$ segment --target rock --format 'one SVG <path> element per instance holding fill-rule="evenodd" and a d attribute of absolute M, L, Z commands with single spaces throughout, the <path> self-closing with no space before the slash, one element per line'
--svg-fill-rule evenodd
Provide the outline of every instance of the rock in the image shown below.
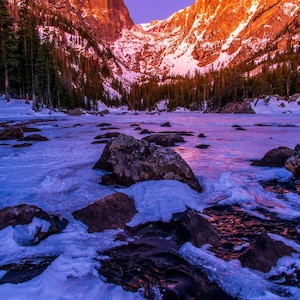
<path fill-rule="evenodd" d="M 200 138 L 206 138 L 205 134 L 201 133 L 197 136 Z"/>
<path fill-rule="evenodd" d="M 233 102 L 229 103 L 223 107 L 221 108 L 220 113 L 223 114 L 229 114 L 233 113 L 238 114 L 253 114 L 255 113 L 251 107 L 250 101 L 246 100 L 245 100 L 241 102 Z"/>
<path fill-rule="evenodd" d="M 175 146 L 176 143 L 181 143 L 185 142 L 183 137 L 179 135 L 175 134 L 162 134 L 158 133 L 158 134 L 149 135 L 149 136 L 143 138 L 143 140 L 146 140 L 147 142 L 154 143 L 157 145 L 164 146 L 164 147 Z"/>
<path fill-rule="evenodd" d="M 300 179 L 300 150 L 296 152 L 286 160 L 285 164 L 285 168 L 291 172 L 296 179 Z"/>
<path fill-rule="evenodd" d="M 166 122 L 160 125 L 162 127 L 171 127 L 171 125 L 169 121 Z"/>
<path fill-rule="evenodd" d="M 94 139 L 109 139 L 117 136 L 121 133 L 117 132 L 107 132 L 107 133 L 96 136 Z"/>
<path fill-rule="evenodd" d="M 202 149 L 206 149 L 210 147 L 210 145 L 206 144 L 198 144 L 200 145 L 196 145 L 196 148 Z"/>
<path fill-rule="evenodd" d="M 39 132 L 42 130 L 38 128 L 29 127 L 23 126 L 25 127 L 22 127 L 23 132 Z"/>
<path fill-rule="evenodd" d="M 279 167 L 284 167 L 285 165 L 286 160 L 294 154 L 293 150 L 287 147 L 278 147 L 267 152 L 264 157 L 260 160 L 258 161 L 253 161 L 251 165 L 256 166 L 260 166 Z"/>
<path fill-rule="evenodd" d="M 17 144 L 13 145 L 13 148 L 23 148 L 32 146 L 32 144 L 30 143 L 23 143 L 21 144 Z"/>
<path fill-rule="evenodd" d="M 193 132 L 189 131 L 162 131 L 158 133 L 163 134 L 176 134 L 182 136 L 193 136 L 194 134 Z"/>
<path fill-rule="evenodd" d="M 25 137 L 24 136 L 24 141 L 48 141 L 48 138 L 43 136 L 39 134 L 31 134 L 33 135 L 29 135 Z"/>
<path fill-rule="evenodd" d="M 130 136 L 120 134 L 106 145 L 100 158 L 93 167 L 95 169 L 102 169 L 113 173 L 116 177 L 117 184 L 125 186 L 129 186 L 137 182 L 148 180 L 158 180 L 162 179 L 177 180 L 187 184 L 196 191 L 201 192 L 202 188 L 191 169 L 183 159 L 176 152 L 169 148 L 159 147 L 151 144 L 144 140 L 138 140 Z"/>
<path fill-rule="evenodd" d="M 126 227 L 126 223 L 130 222 L 135 213 L 137 213 L 133 199 L 132 199 L 123 193 L 115 193 L 95 202 L 87 207 L 73 212 L 73 215 L 76 219 L 81 221 L 88 226 L 88 232 L 101 232 L 107 229 L 123 229 Z"/>
<path fill-rule="evenodd" d="M 0 210 L 0 230 L 1 230 L 8 226 L 12 226 L 15 228 L 15 232 L 14 237 L 17 243 L 21 245 L 34 245 L 38 243 L 50 235 L 58 233 L 62 231 L 66 226 L 68 222 L 67 220 L 56 215 L 50 215 L 41 209 L 34 205 L 20 204 L 20 205 L 11 207 L 7 207 Z M 36 224 L 36 227 L 34 229 L 32 224 Z M 48 228 L 45 230 L 46 226 Z"/>
<path fill-rule="evenodd" d="M 300 144 L 297 144 L 295 147 L 294 151 L 296 152 L 300 151 Z"/>
<path fill-rule="evenodd" d="M 98 124 L 95 126 L 100 127 L 105 127 L 112 126 L 112 124 L 103 122 L 103 123 Z"/>
<path fill-rule="evenodd" d="M 0 140 L 15 140 L 13 139 L 23 140 L 24 136 L 23 130 L 19 127 L 7 127 L 3 129 L 5 130 L 0 131 Z"/>
<path fill-rule="evenodd" d="M 85 114 L 85 113 L 82 108 L 77 108 L 69 110 L 66 112 L 69 116 L 79 116 Z"/>
<path fill-rule="evenodd" d="M 0 279 L 0 284 L 8 283 L 15 284 L 26 282 L 30 280 L 43 273 L 51 263 L 55 260 L 56 256 L 46 256 L 41 257 L 34 257 L 27 259 L 23 259 L 17 263 L 12 263 L 0 266 L 0 270 L 6 271 L 5 275 Z"/>
<path fill-rule="evenodd" d="M 236 125 L 231 126 L 234 127 L 236 130 L 245 131 L 245 129 L 239 125 L 236 124 Z"/>
<path fill-rule="evenodd" d="M 258 270 L 264 272 L 269 272 L 273 266 L 275 266 L 279 258 L 280 258 L 286 255 L 290 255 L 294 251 L 292 247 L 286 246 L 282 241 L 275 241 L 270 238 L 266 233 L 262 233 L 262 234 L 258 236 L 247 251 L 243 254 L 239 258 L 242 264 L 242 266 L 247 267 Z"/>
<path fill-rule="evenodd" d="M 184 214 L 178 225 L 175 233 L 181 244 L 190 241 L 194 246 L 199 247 L 205 244 L 210 244 L 214 247 L 219 247 L 221 243 L 220 242 L 220 237 L 218 232 L 207 220 L 202 217 L 195 211 L 188 209 Z"/>
<path fill-rule="evenodd" d="M 143 129 L 140 133 L 141 134 L 151 134 L 152 132 L 147 129 Z"/>

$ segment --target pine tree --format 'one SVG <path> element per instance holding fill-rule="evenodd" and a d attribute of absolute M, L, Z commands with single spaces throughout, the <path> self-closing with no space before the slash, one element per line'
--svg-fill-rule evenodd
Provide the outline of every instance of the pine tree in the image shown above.
<path fill-rule="evenodd" d="M 7 2 L 3 0 L 0 0 L 0 43 L 1 49 L 0 53 L 1 61 L 0 63 L 1 75 L 0 77 L 4 87 L 4 92 L 6 96 L 7 101 L 10 101 L 10 84 L 12 80 L 16 79 L 17 69 L 19 61 L 17 55 L 17 40 L 13 25 L 14 25 L 13 19 L 10 15 L 7 8 Z"/>

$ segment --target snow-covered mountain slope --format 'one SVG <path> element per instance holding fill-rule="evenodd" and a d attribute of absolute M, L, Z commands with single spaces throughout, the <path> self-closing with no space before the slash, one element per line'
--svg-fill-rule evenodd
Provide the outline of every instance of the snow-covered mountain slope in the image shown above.
<path fill-rule="evenodd" d="M 271 55 L 287 50 L 290 46 L 294 51 L 299 51 L 300 35 L 299 37 L 300 6 L 298 0 L 287 1 L 281 0 L 215 0 L 211 1 L 203 0 L 196 0 L 193 5 L 177 12 L 165 20 L 144 24 L 137 25 L 129 29 L 124 29 L 122 37 L 114 42 L 112 49 L 116 57 L 126 66 L 130 69 L 143 74 L 159 74 L 163 75 L 176 74 L 186 74 L 196 70 L 202 72 L 220 68 L 232 64 L 236 64 L 251 58 L 261 62 L 260 58 L 267 52 Z"/>

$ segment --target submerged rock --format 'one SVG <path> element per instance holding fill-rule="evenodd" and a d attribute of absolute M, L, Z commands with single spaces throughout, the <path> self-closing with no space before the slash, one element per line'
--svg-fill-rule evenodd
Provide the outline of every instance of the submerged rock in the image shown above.
<path fill-rule="evenodd" d="M 29 135 L 25 137 L 24 136 L 24 141 L 48 141 L 48 138 L 39 134 L 34 134 L 30 135 Z"/>
<path fill-rule="evenodd" d="M 294 154 L 294 150 L 291 149 L 287 147 L 278 147 L 267 152 L 264 157 L 260 160 L 252 162 L 252 164 L 250 165 L 256 166 L 260 166 L 279 167 L 284 167 L 287 159 Z"/>
<path fill-rule="evenodd" d="M 135 183 L 147 180 L 157 180 L 162 179 L 177 180 L 187 184 L 193 189 L 200 193 L 203 190 L 191 169 L 185 161 L 174 151 L 172 149 L 155 146 L 144 140 L 138 140 L 130 136 L 120 134 L 109 142 L 106 146 L 100 158 L 94 166 L 93 169 L 101 169 L 112 172 L 112 176 L 116 179 L 117 184 L 125 186 L 129 186 Z"/>
<path fill-rule="evenodd" d="M 101 232 L 107 229 L 122 229 L 126 227 L 126 223 L 130 222 L 135 213 L 137 213 L 133 199 L 122 193 L 115 193 L 95 202 L 87 207 L 73 212 L 73 216 L 77 219 L 81 221 L 88 226 L 88 232 Z"/>
<path fill-rule="evenodd" d="M 156 145 L 165 146 L 163 147 L 175 146 L 176 143 L 181 143 L 185 142 L 183 137 L 179 135 L 175 134 L 163 134 L 157 133 L 159 134 L 153 134 L 143 138 L 143 140 L 145 140 L 151 143 L 155 143 Z"/>

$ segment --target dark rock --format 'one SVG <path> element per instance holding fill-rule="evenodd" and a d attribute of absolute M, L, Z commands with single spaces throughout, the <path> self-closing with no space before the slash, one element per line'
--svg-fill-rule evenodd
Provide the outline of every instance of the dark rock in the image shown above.
<path fill-rule="evenodd" d="M 233 113 L 238 114 L 253 114 L 255 113 L 251 107 L 250 101 L 245 101 L 247 100 L 240 102 L 233 102 L 229 103 L 223 107 L 221 108 L 220 113 L 223 114 L 229 114 Z"/>
<path fill-rule="evenodd" d="M 296 152 L 300 151 L 300 144 L 297 144 L 295 147 L 294 151 Z"/>
<path fill-rule="evenodd" d="M 112 126 L 112 124 L 108 123 L 101 123 L 95 126 L 100 127 L 105 127 Z"/>
<path fill-rule="evenodd" d="M 160 125 L 162 127 L 171 127 L 171 125 L 169 121 L 166 122 Z"/>
<path fill-rule="evenodd" d="M 75 124 L 71 127 L 75 128 L 78 127 L 82 127 L 83 125 L 79 123 Z"/>
<path fill-rule="evenodd" d="M 146 140 L 147 142 L 154 143 L 157 145 L 164 146 L 164 147 L 175 146 L 176 143 L 181 143 L 185 142 L 183 137 L 179 135 L 175 134 L 163 134 L 157 133 L 159 134 L 154 134 L 143 138 L 143 140 Z"/>
<path fill-rule="evenodd" d="M 185 131 L 162 131 L 158 133 L 163 134 L 176 134 L 182 136 L 192 136 L 194 135 L 193 132 Z"/>
<path fill-rule="evenodd" d="M 129 126 L 133 127 L 139 127 L 140 125 L 136 123 L 134 123 Z"/>
<path fill-rule="evenodd" d="M 278 147 L 267 152 L 264 157 L 260 160 L 258 161 L 253 161 L 251 165 L 256 166 L 260 166 L 279 167 L 284 167 L 285 165 L 286 160 L 294 154 L 293 150 L 287 147 Z"/>
<path fill-rule="evenodd" d="M 205 134 L 202 133 L 197 136 L 200 138 L 206 138 Z"/>
<path fill-rule="evenodd" d="M 206 144 L 198 144 L 200 145 L 196 145 L 196 148 L 202 149 L 206 149 L 210 147 L 210 145 Z"/>
<path fill-rule="evenodd" d="M 210 234 L 218 234 L 195 212 L 188 210 L 186 212 L 174 215 L 172 219 L 169 223 L 157 222 L 153 222 L 140 225 L 133 228 L 129 227 L 125 229 L 125 234 L 128 239 L 126 245 L 101 253 L 101 267 L 97 270 L 101 275 L 106 277 L 107 281 L 116 284 L 122 285 L 123 289 L 134 292 L 141 291 L 142 286 L 143 296 L 148 299 L 159 299 L 177 299 L 234 299 L 214 284 L 196 267 L 191 265 L 177 254 L 181 244 L 191 238 L 196 244 L 201 245 L 209 242 L 219 246 L 218 238 L 211 237 Z M 124 234 L 123 232 L 117 237 L 120 238 Z M 201 233 L 206 237 L 200 238 Z M 103 259 L 103 255 L 110 258 Z"/>
<path fill-rule="evenodd" d="M 32 144 L 30 143 L 23 143 L 21 144 L 17 144 L 13 145 L 13 148 L 23 148 L 32 146 Z"/>
<path fill-rule="evenodd" d="M 177 227 L 176 231 L 176 235 L 179 240 L 181 244 L 190 241 L 194 246 L 199 247 L 205 244 L 210 244 L 214 247 L 219 247 L 221 243 L 220 242 L 220 237 L 218 232 L 207 220 L 202 217 L 196 212 L 192 210 L 187 210 L 184 214 Z"/>
<path fill-rule="evenodd" d="M 76 219 L 81 221 L 88 226 L 88 232 L 101 232 L 107 229 L 122 229 L 126 227 L 126 223 L 130 222 L 135 213 L 137 213 L 133 199 L 122 193 L 115 193 L 95 202 L 87 207 L 73 212 L 73 215 Z"/>
<path fill-rule="evenodd" d="M 102 127 L 104 128 L 100 128 L 100 130 L 117 130 L 121 128 L 118 127 Z"/>
<path fill-rule="evenodd" d="M 0 266 L 0 270 L 6 271 L 6 273 L 0 280 L 0 284 L 8 283 L 15 284 L 26 282 L 30 280 L 43 273 L 47 268 L 54 260 L 57 256 L 51 256 L 47 257 L 36 257 L 29 259 L 23 260 L 18 263 L 12 263 Z"/>
<path fill-rule="evenodd" d="M 300 150 L 296 152 L 287 159 L 285 163 L 285 168 L 291 172 L 296 179 L 300 179 Z"/>
<path fill-rule="evenodd" d="M 107 132 L 107 133 L 96 136 L 94 139 L 109 139 L 117 136 L 121 133 L 117 132 Z"/>
<path fill-rule="evenodd" d="M 137 130 L 142 130 L 142 128 L 138 126 L 139 127 L 137 127 L 133 130 L 139 131 Z"/>
<path fill-rule="evenodd" d="M 262 233 L 262 234 L 258 236 L 254 242 L 252 243 L 250 248 L 243 254 L 239 258 L 242 264 L 242 266 L 247 267 L 258 270 L 264 272 L 269 272 L 273 266 L 275 266 L 279 258 L 280 258 L 286 255 L 290 255 L 292 252 L 296 252 L 291 247 L 287 246 L 281 241 L 275 241 L 270 238 L 266 233 Z"/>
<path fill-rule="evenodd" d="M 32 223 L 33 219 L 36 218 L 49 222 L 49 227 L 47 231 L 42 231 L 42 228 L 37 227 L 30 237 L 20 235 L 20 239 L 16 234 L 17 243 L 24 245 L 34 245 L 38 243 L 50 235 L 58 233 L 62 231 L 66 226 L 68 222 L 67 220 L 56 215 L 50 215 L 41 209 L 34 205 L 20 204 L 21 205 L 11 207 L 7 207 L 0 210 L 0 230 L 8 226 L 16 227 L 20 225 L 26 225 Z"/>
<path fill-rule="evenodd" d="M 0 140 L 15 140 L 13 139 L 23 140 L 24 136 L 23 130 L 19 127 L 7 127 L 0 131 Z"/>
<path fill-rule="evenodd" d="M 151 134 L 152 132 L 147 129 L 143 129 L 140 133 L 141 134 Z"/>
<path fill-rule="evenodd" d="M 176 152 L 169 148 L 159 147 L 151 144 L 144 140 L 138 140 L 130 136 L 120 134 L 106 145 L 100 158 L 94 166 L 93 169 L 102 169 L 111 172 L 116 176 L 118 184 L 126 186 L 129 186 L 137 182 L 148 180 L 157 180 L 161 179 L 176 180 L 183 182 L 187 184 L 196 191 L 201 192 L 202 188 L 191 169 L 183 159 Z"/>
<path fill-rule="evenodd" d="M 22 127 L 23 132 L 39 132 L 42 130 L 38 128 L 29 127 L 23 126 L 25 127 Z"/>
<path fill-rule="evenodd" d="M 33 135 L 29 135 L 25 137 L 24 136 L 24 141 L 48 141 L 48 138 L 43 136 L 39 134 L 31 134 Z"/>
<path fill-rule="evenodd" d="M 104 115 L 109 114 L 109 110 L 107 109 L 100 111 L 99 112 L 100 115 Z"/>
<path fill-rule="evenodd" d="M 101 140 L 94 141 L 90 144 L 107 144 L 109 140 L 110 139 L 105 139 Z"/>
<path fill-rule="evenodd" d="M 245 131 L 245 129 L 239 125 L 233 125 L 232 128 L 233 126 L 236 130 Z"/>
<path fill-rule="evenodd" d="M 117 179 L 115 175 L 116 174 L 107 174 L 103 176 L 102 175 L 101 180 L 102 184 L 106 186 L 113 185 L 117 185 Z"/>
<path fill-rule="evenodd" d="M 66 113 L 70 116 L 79 116 L 84 114 L 84 110 L 83 112 L 82 108 L 76 108 L 74 109 L 68 110 Z"/>

